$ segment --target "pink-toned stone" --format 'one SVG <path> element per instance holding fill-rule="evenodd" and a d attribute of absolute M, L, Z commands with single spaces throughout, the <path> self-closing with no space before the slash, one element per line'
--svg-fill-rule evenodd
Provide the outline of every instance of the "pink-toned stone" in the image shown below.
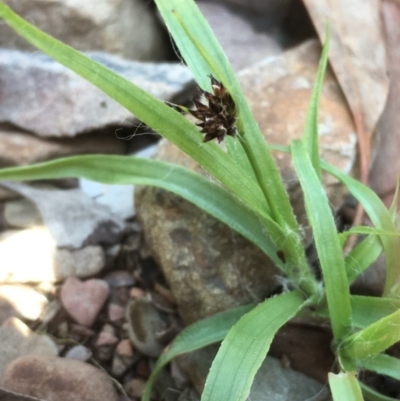
<path fill-rule="evenodd" d="M 111 333 L 104 331 L 102 331 L 99 335 L 99 336 L 96 342 L 96 346 L 100 347 L 101 346 L 112 346 L 118 342 L 118 338 Z"/>
<path fill-rule="evenodd" d="M 117 354 L 124 357 L 132 357 L 134 354 L 134 352 L 131 341 L 128 339 L 124 339 L 120 341 L 117 346 L 116 349 Z"/>
<path fill-rule="evenodd" d="M 57 400 L 68 401 L 117 401 L 118 397 L 111 380 L 109 376 L 100 370 L 86 363 L 79 361 L 70 359 L 55 357 L 46 357 L 38 355 L 36 356 L 26 356 L 19 358 L 8 365 L 6 370 L 0 381 L 0 386 L 8 390 L 39 398 L 42 400 L 53 401 Z"/>
<path fill-rule="evenodd" d="M 61 290 L 61 300 L 65 309 L 72 318 L 81 325 L 88 327 L 92 326 L 98 314 L 102 308 L 109 295 L 109 286 L 104 280 L 96 279 L 91 279 L 84 282 L 74 277 L 70 277 L 65 282 Z"/>
<path fill-rule="evenodd" d="M 143 290 L 137 287 L 133 287 L 130 291 L 130 297 L 136 299 L 144 297 L 145 293 Z"/>
<path fill-rule="evenodd" d="M 108 317 L 111 322 L 114 322 L 122 319 L 123 317 L 124 319 L 125 312 L 125 308 L 119 305 L 114 303 L 110 303 L 108 306 Z"/>

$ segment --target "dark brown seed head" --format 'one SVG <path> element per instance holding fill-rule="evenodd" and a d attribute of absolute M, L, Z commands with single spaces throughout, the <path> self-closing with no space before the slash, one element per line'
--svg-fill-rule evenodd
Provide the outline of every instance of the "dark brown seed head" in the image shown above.
<path fill-rule="evenodd" d="M 213 93 L 204 91 L 204 95 L 209 104 L 207 105 L 197 100 L 193 99 L 196 109 L 188 111 L 201 122 L 195 124 L 200 127 L 202 132 L 205 136 L 203 142 L 207 142 L 216 139 L 220 142 L 224 139 L 226 135 L 232 136 L 236 136 L 236 129 L 235 125 L 236 119 L 236 108 L 232 97 L 221 82 L 210 76 Z"/>

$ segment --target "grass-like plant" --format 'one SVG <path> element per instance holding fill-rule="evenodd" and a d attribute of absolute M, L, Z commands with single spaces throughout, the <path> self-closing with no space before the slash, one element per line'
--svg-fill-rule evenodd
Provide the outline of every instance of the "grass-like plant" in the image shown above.
<path fill-rule="evenodd" d="M 120 156 L 93 155 L 64 158 L 34 165 L 0 170 L 0 179 L 7 180 L 51 179 L 65 177 L 83 177 L 103 183 L 149 185 L 164 188 L 181 196 L 225 223 L 259 247 L 275 263 L 289 283 L 289 290 L 255 305 L 243 306 L 200 321 L 185 329 L 165 351 L 159 359 L 148 382 L 142 401 L 149 401 L 151 386 L 160 370 L 177 355 L 223 340 L 208 376 L 201 401 L 241 401 L 247 398 L 255 375 L 269 349 L 272 340 L 279 328 L 301 311 L 309 307 L 330 321 L 334 338 L 333 346 L 337 357 L 336 371 L 327 378 L 335 401 L 362 401 L 364 395 L 371 400 L 391 400 L 356 380 L 357 371 L 365 368 L 400 380 L 400 362 L 383 352 L 400 339 L 399 267 L 400 247 L 394 222 L 396 198 L 390 211 L 370 189 L 320 159 L 318 149 L 318 106 L 328 55 L 328 34 L 325 44 L 306 120 L 303 139 L 293 141 L 289 150 L 303 191 L 308 220 L 312 229 L 323 278 L 318 281 L 308 263 L 302 243 L 301 233 L 269 146 L 265 141 L 253 117 L 233 71 L 207 23 L 192 0 L 156 0 L 158 8 L 185 61 L 202 89 L 211 93 L 210 75 L 220 82 L 232 98 L 237 136 L 225 136 L 226 152 L 213 141 L 202 143 L 203 137 L 198 128 L 178 112 L 113 72 L 35 28 L 0 2 L 0 17 L 29 42 L 95 85 L 190 156 L 214 177 L 218 183 L 209 180 L 182 167 L 159 161 Z M 343 244 L 347 234 L 337 233 L 332 212 L 321 181 L 321 170 L 325 170 L 343 183 L 364 208 L 375 228 L 355 227 L 349 232 L 367 235 L 347 256 L 343 254 Z M 350 295 L 349 286 L 383 251 L 386 256 L 387 272 L 383 297 L 366 297 Z"/>

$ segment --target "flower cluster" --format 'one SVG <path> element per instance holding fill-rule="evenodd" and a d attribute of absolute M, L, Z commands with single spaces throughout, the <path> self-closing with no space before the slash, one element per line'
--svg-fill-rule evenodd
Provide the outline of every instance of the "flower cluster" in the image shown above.
<path fill-rule="evenodd" d="M 213 93 L 211 93 L 204 91 L 204 97 L 208 102 L 208 106 L 197 100 L 193 99 L 196 110 L 188 110 L 192 115 L 201 122 L 195 124 L 201 128 L 201 132 L 206 135 L 203 142 L 207 142 L 216 138 L 220 143 L 227 135 L 232 136 L 236 136 L 236 129 L 235 125 L 236 119 L 236 108 L 232 97 L 221 82 L 220 82 L 210 75 Z"/>

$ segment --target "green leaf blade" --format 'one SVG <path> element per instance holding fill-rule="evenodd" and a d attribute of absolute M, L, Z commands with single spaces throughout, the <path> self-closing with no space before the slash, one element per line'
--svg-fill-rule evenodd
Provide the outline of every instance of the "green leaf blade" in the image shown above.
<path fill-rule="evenodd" d="M 361 389 L 359 385 L 354 372 L 348 373 L 341 373 L 337 374 L 329 373 L 329 383 L 334 401 L 364 401 Z"/>
<path fill-rule="evenodd" d="M 335 339 L 338 342 L 347 335 L 351 327 L 351 317 L 350 296 L 345 267 L 341 248 L 337 237 L 336 228 L 331 210 L 323 187 L 313 167 L 303 143 L 300 139 L 292 143 L 292 153 L 294 166 L 303 190 L 306 209 L 309 222 L 313 230 L 313 234 L 324 279 L 326 294 L 333 331 Z"/>
<path fill-rule="evenodd" d="M 303 138 L 313 166 L 319 178 L 321 179 L 321 173 L 319 153 L 319 149 L 318 124 L 319 104 L 322 91 L 323 82 L 328 61 L 328 56 L 330 37 L 330 27 L 328 22 L 326 29 L 325 41 L 317 73 L 316 79 L 312 93 L 311 99 L 307 113 L 304 133 Z"/>
<path fill-rule="evenodd" d="M 89 155 L 64 158 L 34 165 L 4 169 L 0 169 L 0 180 L 21 180 L 48 179 L 72 177 L 80 177 L 107 184 L 148 185 L 163 188 L 181 196 L 224 223 L 248 239 L 265 252 L 277 265 L 284 269 L 284 265 L 276 255 L 277 247 L 266 232 L 262 218 L 249 209 L 233 195 L 217 184 L 185 168 L 161 161 L 123 156 L 101 155 Z"/>
<path fill-rule="evenodd" d="M 300 310 L 305 304 L 305 300 L 299 292 L 295 291 L 270 298 L 257 306 L 239 320 L 226 336 L 212 365 L 201 400 L 206 401 L 244 401 L 248 395 L 255 375 L 267 353 L 271 342 L 277 330 Z"/>
<path fill-rule="evenodd" d="M 397 311 L 381 319 L 362 330 L 355 333 L 347 337 L 340 346 L 339 353 L 340 358 L 344 360 L 351 361 L 355 364 L 359 364 L 361 360 L 365 360 L 379 354 L 400 340 L 400 332 L 399 328 L 400 322 L 400 311 Z"/>
<path fill-rule="evenodd" d="M 393 222 L 391 214 L 376 194 L 369 188 L 343 173 L 338 169 L 331 165 L 325 162 L 320 162 L 323 169 L 340 180 L 349 190 L 356 199 L 360 202 L 376 228 L 390 232 L 397 232 L 396 228 Z M 388 296 L 392 287 L 400 280 L 400 271 L 398 268 L 398 262 L 400 259 L 400 244 L 399 239 L 395 236 L 391 236 L 381 235 L 381 239 L 386 256 L 387 267 L 387 271 L 384 289 L 384 296 Z"/>

